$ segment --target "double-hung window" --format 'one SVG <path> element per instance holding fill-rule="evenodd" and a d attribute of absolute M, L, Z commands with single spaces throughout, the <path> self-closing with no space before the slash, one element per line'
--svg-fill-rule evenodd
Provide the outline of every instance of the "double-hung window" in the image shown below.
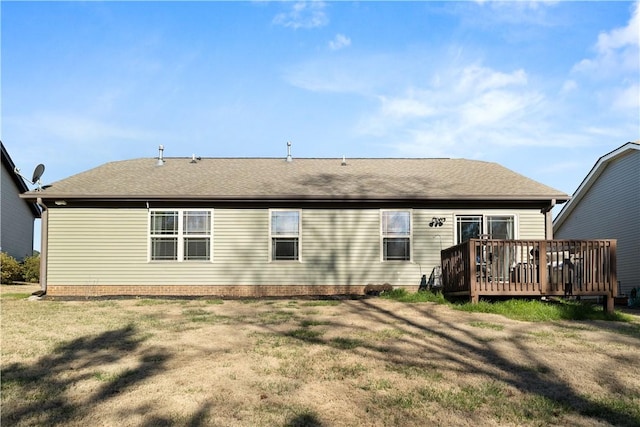
<path fill-rule="evenodd" d="M 381 228 L 382 250 L 382 257 L 383 261 L 411 261 L 411 211 L 407 210 L 397 211 L 386 210 L 381 212 Z"/>
<path fill-rule="evenodd" d="M 270 228 L 271 250 L 271 260 L 276 261 L 288 260 L 289 261 L 296 261 L 300 259 L 300 248 L 301 212 L 298 210 L 270 210 Z"/>
<path fill-rule="evenodd" d="M 211 261 L 212 232 L 212 212 L 208 210 L 151 210 L 150 215 L 150 261 Z"/>

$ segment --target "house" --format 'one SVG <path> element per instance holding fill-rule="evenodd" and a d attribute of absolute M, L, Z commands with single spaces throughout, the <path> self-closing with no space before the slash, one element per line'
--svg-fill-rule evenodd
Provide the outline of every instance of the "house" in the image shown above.
<path fill-rule="evenodd" d="M 215 158 L 165 158 L 157 157 L 112 162 L 52 184 L 44 190 L 29 192 L 23 197 L 47 207 L 43 213 L 42 252 L 45 268 L 41 275 L 49 295 L 76 296 L 121 295 L 213 295 L 235 297 L 353 294 L 361 294 L 367 284 L 384 284 L 416 290 L 422 278 L 440 264 L 440 250 L 474 236 L 489 234 L 496 238 L 551 239 L 551 208 L 570 199 L 567 195 L 494 163 L 460 159 L 421 159 Z"/>
<path fill-rule="evenodd" d="M 629 295 L 632 289 L 640 286 L 640 141 L 627 143 L 599 158 L 577 189 L 570 202 L 566 204 L 556 217 L 553 223 L 554 233 L 557 238 L 566 239 L 598 239 L 613 238 L 617 239 L 617 277 L 620 284 L 619 293 Z"/>
<path fill-rule="evenodd" d="M 29 190 L 22 177 L 15 173 L 16 167 L 4 145 L 1 141 L 2 172 L 0 185 L 1 193 L 0 218 L 0 250 L 6 253 L 20 261 L 33 254 L 34 232 L 34 219 L 40 217 L 40 211 L 37 205 L 32 201 L 21 199 L 20 194 Z"/>

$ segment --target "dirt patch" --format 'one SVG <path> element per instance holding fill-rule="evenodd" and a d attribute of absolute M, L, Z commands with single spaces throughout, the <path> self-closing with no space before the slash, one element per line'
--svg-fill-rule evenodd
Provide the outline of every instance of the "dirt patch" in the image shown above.
<path fill-rule="evenodd" d="M 519 322 L 495 315 L 465 313 L 434 303 L 406 304 L 376 298 L 334 301 L 294 300 L 248 300 L 242 301 L 140 299 L 68 301 L 29 301 L 23 297 L 40 288 L 23 285 L 2 288 L 2 425 L 189 425 L 262 426 L 507 425 L 638 425 L 640 419 L 640 322 Z"/>

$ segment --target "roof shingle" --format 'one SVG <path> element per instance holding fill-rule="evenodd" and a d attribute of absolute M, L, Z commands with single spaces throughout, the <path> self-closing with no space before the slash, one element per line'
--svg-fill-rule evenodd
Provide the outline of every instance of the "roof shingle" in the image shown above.
<path fill-rule="evenodd" d="M 39 193 L 29 192 L 32 197 L 58 198 L 141 199 L 149 198 L 176 199 L 228 199 L 232 200 L 251 199 L 351 199 L 355 200 L 434 199 L 538 200 L 546 199 L 569 200 L 568 195 L 512 171 L 496 163 L 461 159 L 349 159 L 344 166 L 341 159 L 296 158 L 291 163 L 279 158 L 204 158 L 194 163 L 188 158 L 165 158 L 165 164 L 159 167 L 155 158 L 143 158 L 109 163 L 54 183 Z"/>

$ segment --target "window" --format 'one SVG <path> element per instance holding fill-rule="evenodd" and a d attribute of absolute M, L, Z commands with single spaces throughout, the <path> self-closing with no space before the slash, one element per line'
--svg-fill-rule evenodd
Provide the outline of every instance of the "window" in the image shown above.
<path fill-rule="evenodd" d="M 513 216 L 487 216 L 487 233 L 494 239 L 514 239 L 514 220 Z"/>
<path fill-rule="evenodd" d="M 271 210 L 271 225 L 270 229 L 271 239 L 271 259 L 275 261 L 284 260 L 297 261 L 300 257 L 300 211 L 296 210 Z"/>
<path fill-rule="evenodd" d="M 459 244 L 470 239 L 475 239 L 479 238 L 482 233 L 482 216 L 458 216 L 456 219 L 456 226 L 458 239 L 457 243 Z"/>
<path fill-rule="evenodd" d="M 155 210 L 150 212 L 150 260 L 155 261 L 209 261 L 211 257 L 211 223 L 212 213 L 208 210 Z"/>
<path fill-rule="evenodd" d="M 515 217 L 511 215 L 489 215 L 485 216 L 479 215 L 463 215 L 456 217 L 456 221 L 457 243 L 459 244 L 470 239 L 478 239 L 482 234 L 486 234 L 493 239 L 515 239 Z"/>
<path fill-rule="evenodd" d="M 411 211 L 381 211 L 381 218 L 382 252 L 384 261 L 410 261 L 411 257 Z"/>

